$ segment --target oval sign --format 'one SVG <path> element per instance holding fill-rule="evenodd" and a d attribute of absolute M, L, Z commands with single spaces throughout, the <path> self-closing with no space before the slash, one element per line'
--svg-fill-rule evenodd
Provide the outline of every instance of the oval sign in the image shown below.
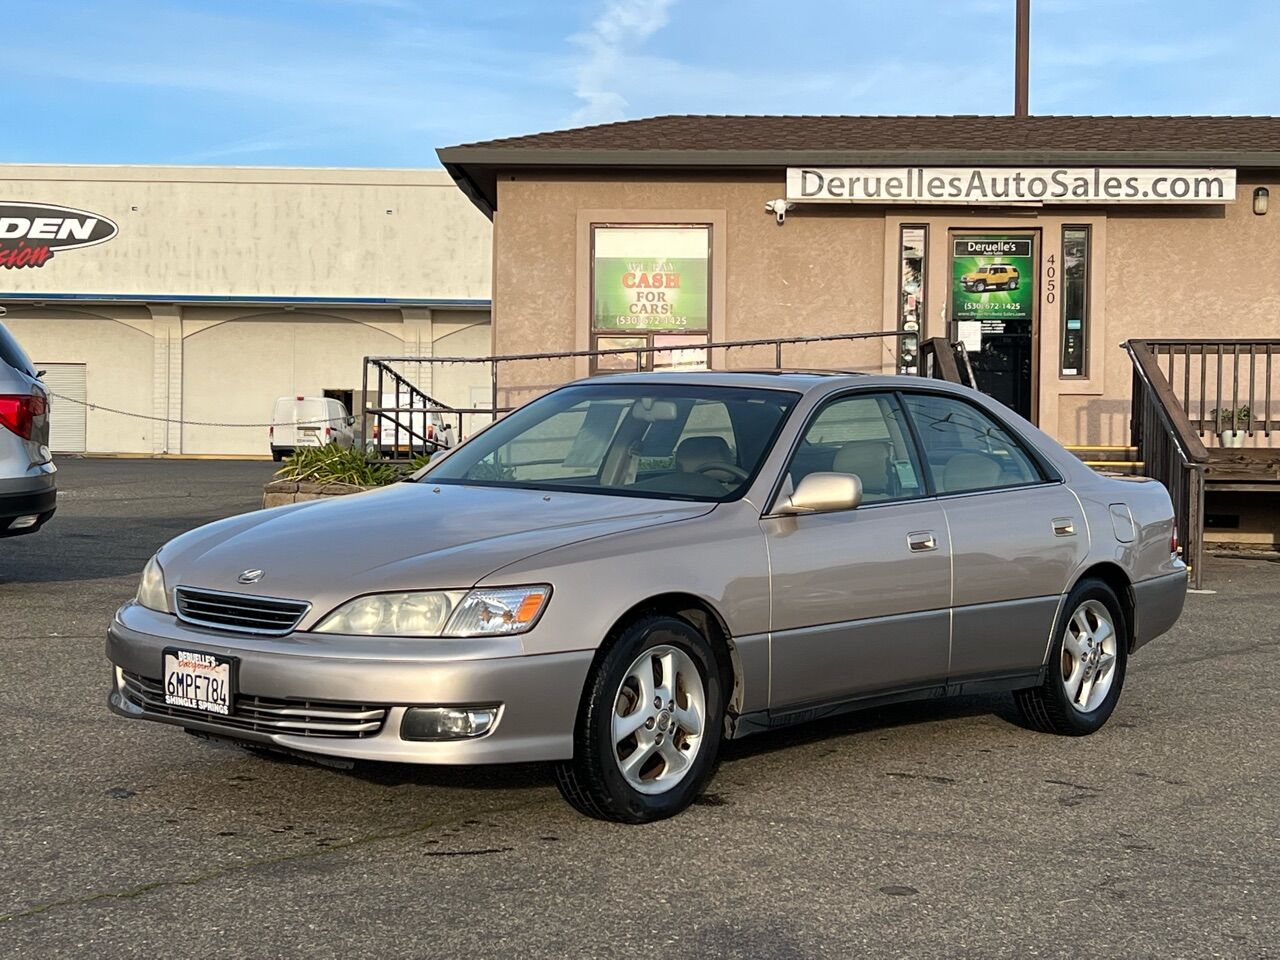
<path fill-rule="evenodd" d="M 42 267 L 58 252 L 101 244 L 114 238 L 118 232 L 118 225 L 107 217 L 86 211 L 50 204 L 0 201 L 0 268 Z"/>

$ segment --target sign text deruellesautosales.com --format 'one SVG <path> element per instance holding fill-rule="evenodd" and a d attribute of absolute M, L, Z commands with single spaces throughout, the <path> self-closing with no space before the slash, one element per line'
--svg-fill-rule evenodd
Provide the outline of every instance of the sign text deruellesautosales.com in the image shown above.
<path fill-rule="evenodd" d="M 837 168 L 800 167 L 787 170 L 787 200 L 802 202 L 935 203 L 1227 203 L 1235 200 L 1236 170 L 1206 168 L 1058 167 L 869 167 Z"/>

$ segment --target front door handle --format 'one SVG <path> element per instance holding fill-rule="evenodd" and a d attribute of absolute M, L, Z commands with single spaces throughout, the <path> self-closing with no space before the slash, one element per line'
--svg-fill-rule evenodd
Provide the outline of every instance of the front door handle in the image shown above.
<path fill-rule="evenodd" d="M 907 541 L 910 552 L 923 552 L 932 551 L 937 549 L 937 541 L 933 533 L 928 531 L 911 532 L 907 536 Z"/>
<path fill-rule="evenodd" d="M 1062 518 L 1054 518 L 1052 521 L 1052 527 L 1054 535 L 1058 537 L 1069 537 L 1076 534 L 1074 520 L 1068 517 Z"/>

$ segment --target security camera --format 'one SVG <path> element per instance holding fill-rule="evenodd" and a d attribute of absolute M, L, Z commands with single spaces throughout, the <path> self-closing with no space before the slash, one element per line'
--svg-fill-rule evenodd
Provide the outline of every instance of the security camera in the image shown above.
<path fill-rule="evenodd" d="M 781 225 L 785 222 L 787 212 L 795 207 L 793 203 L 785 199 L 780 198 L 766 202 L 765 207 L 766 211 L 774 213 L 778 224 Z"/>

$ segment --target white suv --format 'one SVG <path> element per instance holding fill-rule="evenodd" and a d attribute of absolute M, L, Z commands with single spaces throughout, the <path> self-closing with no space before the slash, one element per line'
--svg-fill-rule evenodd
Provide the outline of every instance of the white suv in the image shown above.
<path fill-rule="evenodd" d="M 33 533 L 53 516 L 56 506 L 55 468 L 49 447 L 49 396 L 27 355 L 5 327 L 0 323 L 0 538 Z"/>

